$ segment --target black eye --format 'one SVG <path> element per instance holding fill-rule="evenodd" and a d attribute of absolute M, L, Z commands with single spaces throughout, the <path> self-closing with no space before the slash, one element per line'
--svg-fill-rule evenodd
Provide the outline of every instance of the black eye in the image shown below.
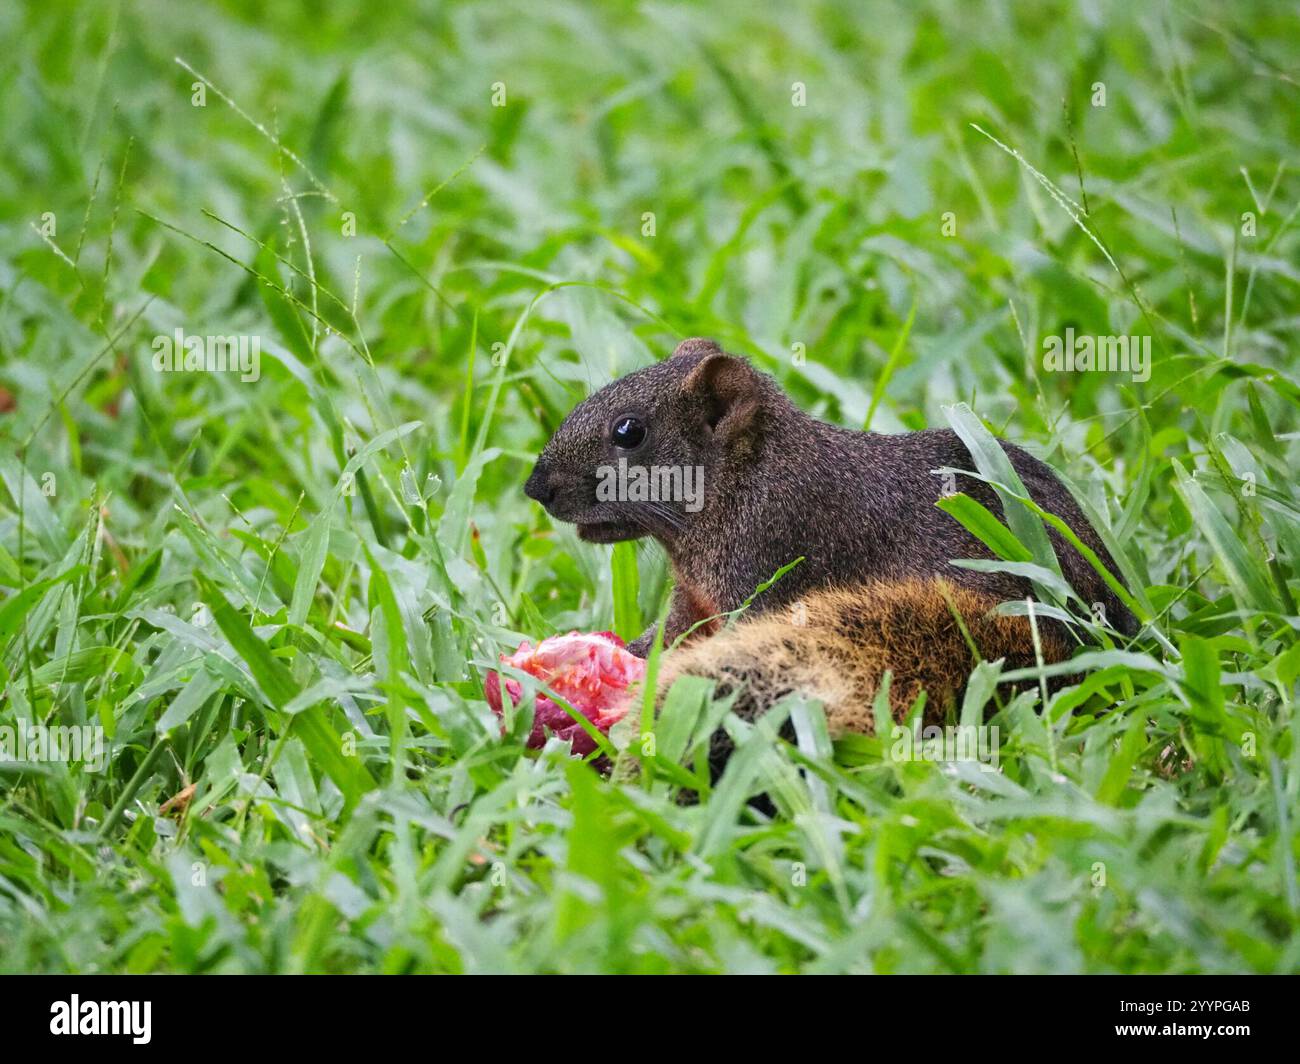
<path fill-rule="evenodd" d="M 615 422 L 611 435 L 614 445 L 619 448 L 629 450 L 635 448 L 645 439 L 647 432 L 646 425 L 639 419 L 631 416 L 621 418 Z"/>

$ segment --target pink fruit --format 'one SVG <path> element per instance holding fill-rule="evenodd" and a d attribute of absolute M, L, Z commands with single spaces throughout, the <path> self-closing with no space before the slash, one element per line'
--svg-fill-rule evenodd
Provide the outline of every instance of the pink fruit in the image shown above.
<path fill-rule="evenodd" d="M 604 733 L 625 715 L 633 702 L 628 686 L 644 678 L 645 662 L 626 650 L 624 642 L 612 632 L 584 633 L 575 632 L 542 640 L 535 649 L 526 640 L 513 655 L 500 655 L 501 662 L 541 680 Z M 527 746 L 540 749 L 549 733 L 572 742 L 572 752 L 582 756 L 592 752 L 597 745 L 571 715 L 545 694 L 537 693 L 532 730 Z M 486 676 L 485 689 L 489 705 L 499 717 L 503 712 L 499 674 L 494 670 Z M 518 705 L 523 691 L 520 682 L 507 676 L 504 682 L 513 704 Z"/>

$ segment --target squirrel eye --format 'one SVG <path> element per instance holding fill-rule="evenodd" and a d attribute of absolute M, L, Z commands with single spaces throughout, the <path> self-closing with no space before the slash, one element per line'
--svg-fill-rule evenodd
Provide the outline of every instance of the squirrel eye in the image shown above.
<path fill-rule="evenodd" d="M 632 449 L 639 445 L 645 438 L 647 431 L 643 422 L 634 417 L 624 417 L 615 422 L 611 435 L 614 445 L 622 449 Z"/>

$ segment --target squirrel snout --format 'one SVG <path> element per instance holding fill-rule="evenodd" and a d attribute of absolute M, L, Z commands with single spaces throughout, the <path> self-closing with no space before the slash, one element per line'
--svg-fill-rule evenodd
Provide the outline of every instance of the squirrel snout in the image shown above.
<path fill-rule="evenodd" d="M 524 485 L 525 494 L 545 507 L 549 506 L 555 498 L 555 489 L 551 481 L 547 467 L 539 460 Z"/>

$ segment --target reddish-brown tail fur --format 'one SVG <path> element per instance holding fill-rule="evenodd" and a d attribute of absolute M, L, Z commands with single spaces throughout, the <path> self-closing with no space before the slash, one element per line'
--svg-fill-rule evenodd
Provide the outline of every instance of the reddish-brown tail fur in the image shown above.
<path fill-rule="evenodd" d="M 797 691 L 823 702 L 831 735 L 874 732 L 873 702 L 885 670 L 891 671 L 890 702 L 894 719 L 902 719 L 922 690 L 927 691 L 926 723 L 939 722 L 962 691 L 977 660 L 1006 658 L 1006 669 L 1030 667 L 1037 662 L 1029 619 L 995 613 L 996 599 L 942 580 L 917 579 L 814 592 L 786 609 L 743 621 L 711 638 L 682 646 L 665 656 L 660 673 L 659 691 L 666 692 L 678 676 L 691 675 L 716 680 L 718 693 L 738 692 L 734 710 L 745 719 L 754 719 L 786 695 Z M 1043 660 L 1051 663 L 1069 656 L 1071 645 L 1055 625 L 1038 623 Z"/>

